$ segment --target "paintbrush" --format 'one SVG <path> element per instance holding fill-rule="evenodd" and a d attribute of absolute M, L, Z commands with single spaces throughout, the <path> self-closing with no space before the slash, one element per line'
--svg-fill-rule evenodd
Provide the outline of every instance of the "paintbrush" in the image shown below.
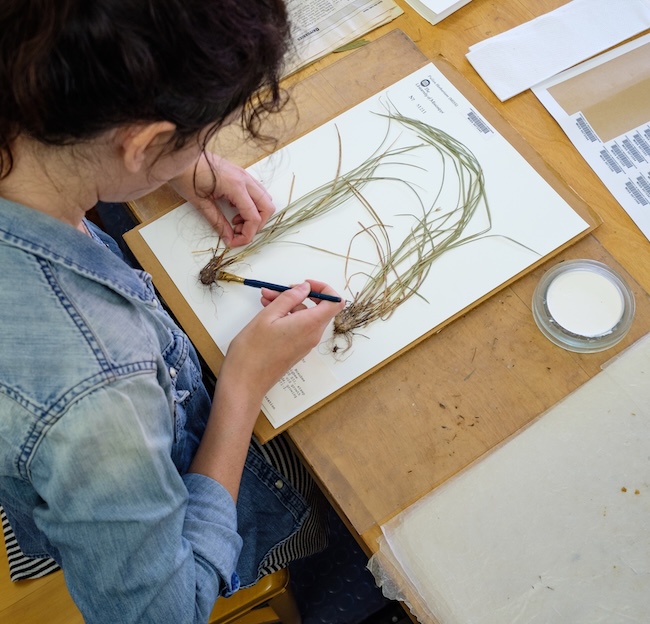
<path fill-rule="evenodd" d="M 219 281 L 223 281 L 239 283 L 248 286 L 258 288 L 266 288 L 278 292 L 282 292 L 290 289 L 292 287 L 257 280 L 244 278 L 224 271 L 218 271 L 216 279 Z M 310 291 L 308 297 L 333 302 L 341 302 L 341 298 L 339 297 L 313 291 Z"/>

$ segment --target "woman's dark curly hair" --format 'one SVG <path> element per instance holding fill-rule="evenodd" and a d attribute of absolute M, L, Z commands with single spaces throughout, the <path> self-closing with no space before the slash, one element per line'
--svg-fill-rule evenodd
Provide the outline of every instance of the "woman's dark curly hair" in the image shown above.
<path fill-rule="evenodd" d="M 0 11 L 0 178 L 7 176 L 13 167 L 12 141 L 21 134 L 48 145 L 66 145 L 84 141 L 117 126 L 134 122 L 169 121 L 177 125 L 172 147 L 179 148 L 206 126 L 216 130 L 233 111 L 241 110 L 242 123 L 252 136 L 258 136 L 260 114 L 280 108 L 283 99 L 279 84 L 284 57 L 289 45 L 289 25 L 283 0 L 1 0 Z"/>

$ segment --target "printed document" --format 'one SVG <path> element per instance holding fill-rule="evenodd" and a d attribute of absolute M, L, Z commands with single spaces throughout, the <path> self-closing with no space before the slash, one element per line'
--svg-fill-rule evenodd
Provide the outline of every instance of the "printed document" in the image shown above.
<path fill-rule="evenodd" d="M 391 0 L 287 0 L 287 7 L 292 27 L 295 50 L 288 63 L 287 74 L 294 72 L 333 51 L 357 39 L 368 32 L 391 21 L 404 12 Z"/>
<path fill-rule="evenodd" d="M 650 34 L 640 38 L 557 75 L 533 88 L 533 92 L 555 119 L 591 167 L 646 236 L 650 239 L 650 66 L 647 61 L 650 56 Z"/>

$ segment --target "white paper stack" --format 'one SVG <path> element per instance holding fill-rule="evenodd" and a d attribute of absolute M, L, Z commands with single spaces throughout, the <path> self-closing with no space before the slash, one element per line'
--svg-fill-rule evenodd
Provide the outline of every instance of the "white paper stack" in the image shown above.
<path fill-rule="evenodd" d="M 466 57 L 499 99 L 503 101 L 574 65 L 650 28 L 650 0 L 574 0 L 557 9 L 512 29 L 471 46 Z"/>
<path fill-rule="evenodd" d="M 469 3 L 472 0 L 406 0 L 408 4 L 412 6 L 419 14 L 432 24 L 436 24 L 463 6 Z"/>

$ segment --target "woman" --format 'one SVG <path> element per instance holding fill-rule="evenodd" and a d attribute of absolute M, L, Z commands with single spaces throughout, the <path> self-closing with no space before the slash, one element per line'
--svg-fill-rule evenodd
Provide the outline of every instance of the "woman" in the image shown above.
<path fill-rule="evenodd" d="M 211 401 L 202 383 L 196 356 L 187 339 L 158 303 L 148 276 L 130 268 L 110 250 L 111 243 L 84 216 L 98 202 L 125 202 L 167 183 L 202 210 L 228 245 L 246 244 L 275 209 L 265 190 L 244 171 L 206 152 L 205 144 L 221 126 L 238 117 L 254 137 L 262 113 L 280 108 L 278 81 L 288 39 L 287 14 L 281 0 L 2 0 L 0 7 L 0 257 L 2 352 L 0 356 L 0 499 L 22 549 L 30 556 L 51 556 L 63 569 L 70 592 L 87 622 L 205 622 L 217 596 L 251 583 L 288 555 L 308 512 L 304 501 L 249 442 L 262 397 L 287 369 L 313 348 L 342 304 L 304 301 L 310 289 L 332 292 L 326 284 L 310 280 L 280 295 L 262 290 L 263 309 L 230 345 Z M 217 208 L 217 198 L 227 198 L 239 212 L 230 224 Z"/>

